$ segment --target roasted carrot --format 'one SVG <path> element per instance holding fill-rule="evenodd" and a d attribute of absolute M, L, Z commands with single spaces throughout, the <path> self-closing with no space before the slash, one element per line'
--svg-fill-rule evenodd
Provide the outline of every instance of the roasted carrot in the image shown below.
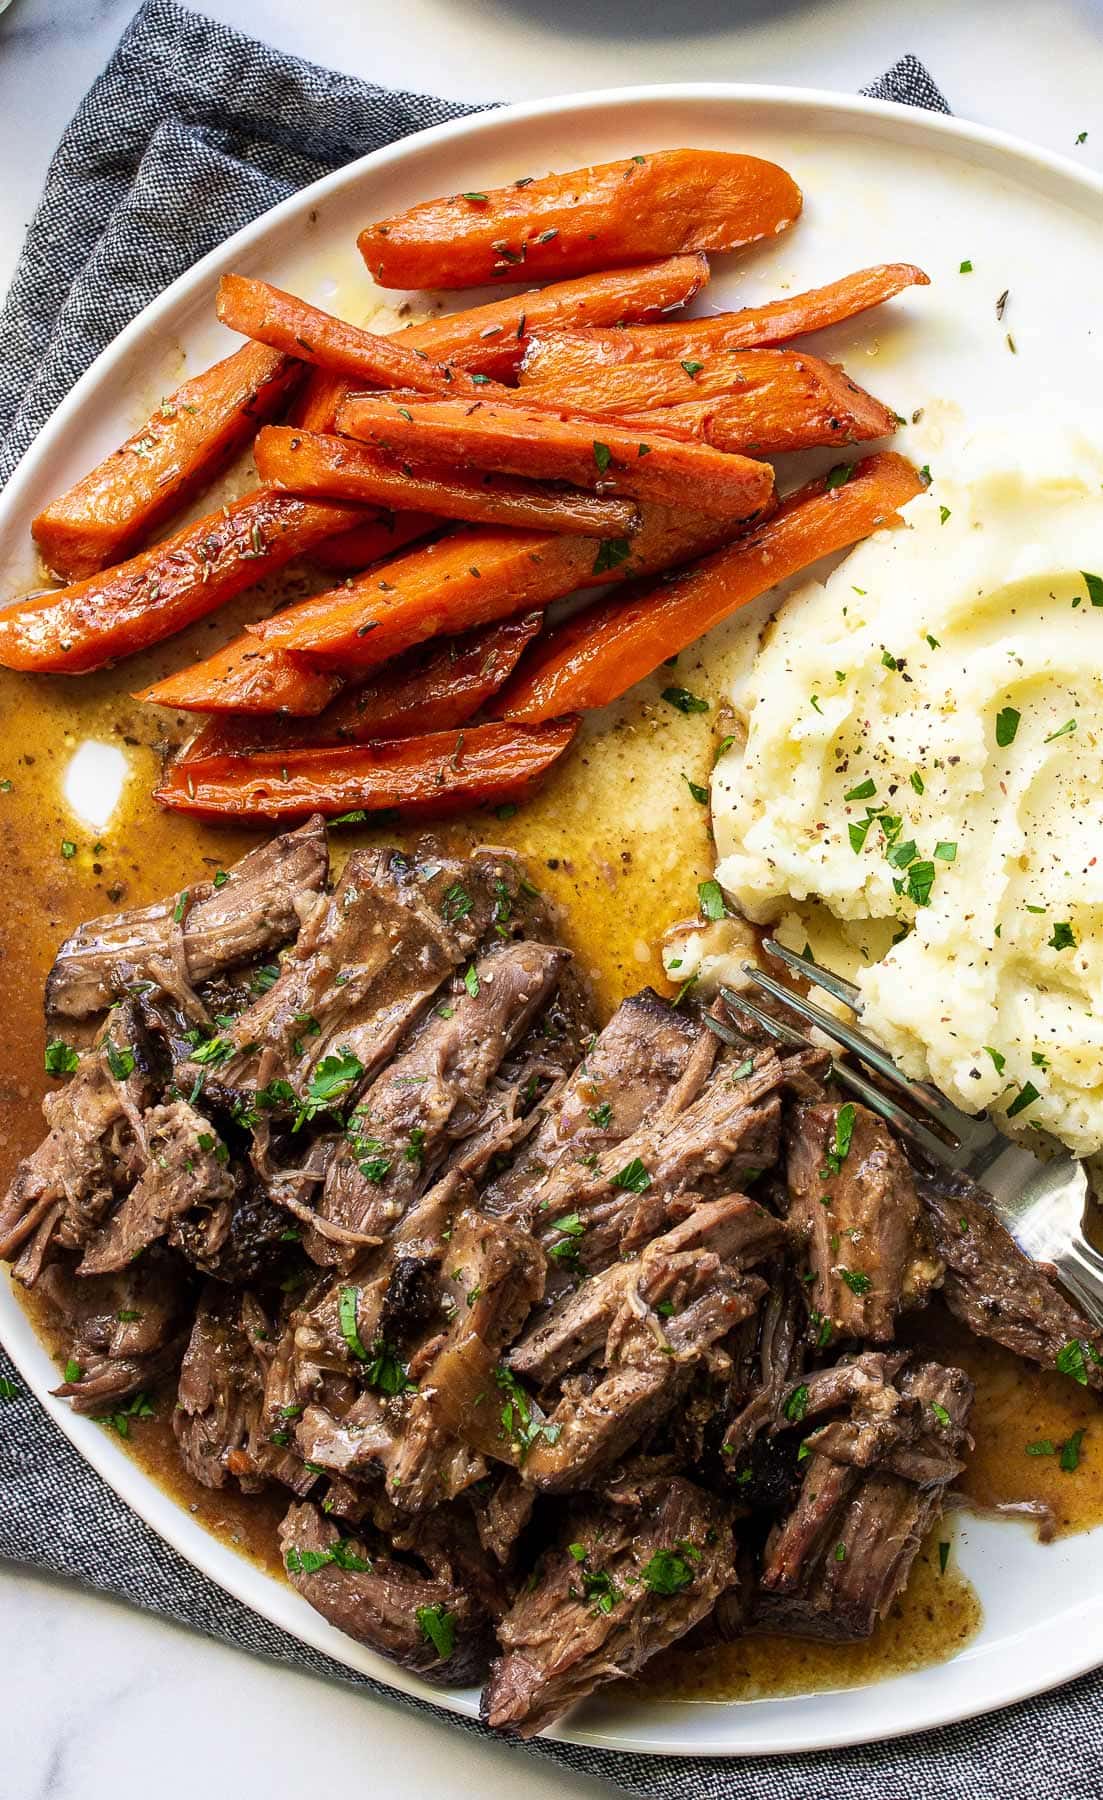
<path fill-rule="evenodd" d="M 408 348 L 418 349 L 439 361 L 457 364 L 471 373 L 482 373 L 506 380 L 521 358 L 528 332 L 554 329 L 600 327 L 666 317 L 692 299 L 709 280 L 708 260 L 699 253 L 586 276 L 427 321 L 403 331 L 400 341 Z"/>
<path fill-rule="evenodd" d="M 209 657 L 170 676 L 135 696 L 144 702 L 187 711 L 311 716 L 322 712 L 342 686 L 340 675 L 313 670 L 285 653 L 264 648 L 253 635 L 245 633 Z"/>
<path fill-rule="evenodd" d="M 268 283 L 230 273 L 221 278 L 216 301 L 217 316 L 225 325 L 256 341 L 366 385 L 475 399 L 489 388 L 498 388 L 485 377 L 474 379 L 463 370 L 436 361 L 402 342 L 402 333 L 384 337 L 344 321 Z"/>
<path fill-rule="evenodd" d="M 631 501 L 598 498 L 586 492 L 543 489 L 534 483 L 492 475 L 468 475 L 453 469 L 410 471 L 376 452 L 339 436 L 301 433 L 290 427 L 270 427 L 259 433 L 254 450 L 257 471 L 267 486 L 304 495 L 356 501 L 384 506 L 403 504 L 440 517 L 605 538 L 630 534 L 638 523 L 638 512 Z"/>
<path fill-rule="evenodd" d="M 625 429 L 613 419 L 596 423 L 515 407 L 471 406 L 455 401 L 426 401 L 414 407 L 396 405 L 392 399 L 352 397 L 343 404 L 339 416 L 340 429 L 416 465 L 466 466 L 540 479 L 559 479 L 609 495 L 618 494 L 732 518 L 744 517 L 764 505 L 772 492 L 773 476 L 770 466 L 735 455 L 723 455 L 695 442 L 678 442 L 656 433 Z"/>
<path fill-rule="evenodd" d="M 667 320 L 644 328 L 555 328 L 541 323 L 534 317 L 527 326 L 521 379 L 573 382 L 581 379 L 595 367 L 655 358 L 676 361 L 699 359 L 702 355 L 776 345 L 841 322 L 886 301 L 909 286 L 930 284 L 925 272 L 910 264 L 891 264 L 863 269 L 834 283 L 767 304 L 702 319 Z"/>
<path fill-rule="evenodd" d="M 395 660 L 361 686 L 349 686 L 318 716 L 290 718 L 248 713 L 210 718 L 181 754 L 183 760 L 198 760 L 214 755 L 247 755 L 320 744 L 363 742 L 453 729 L 469 721 L 508 679 L 526 646 L 539 631 L 542 614 L 533 611 L 458 637 L 435 640 Z M 274 659 L 282 653 L 262 653 Z"/>
<path fill-rule="evenodd" d="M 440 814 L 490 801 L 506 800 L 528 789 L 570 745 L 579 721 L 563 719 L 535 727 L 494 724 L 369 744 L 322 746 L 251 757 L 212 757 L 170 766 L 155 797 L 166 808 L 209 816 L 281 818 L 320 812 L 330 816 L 361 809 L 369 813 L 395 809 L 404 815 Z"/>
<path fill-rule="evenodd" d="M 801 192 L 784 169 L 754 157 L 718 151 L 676 149 L 515 183 L 483 193 L 466 193 L 423 203 L 364 228 L 357 243 L 373 278 L 385 287 L 446 289 L 477 286 L 493 280 L 516 281 L 520 273 L 542 279 L 577 275 L 657 256 L 693 251 L 726 251 L 779 234 L 800 215 Z"/>
<path fill-rule="evenodd" d="M 31 530 L 46 565 L 66 581 L 81 580 L 126 557 L 160 525 L 198 493 L 265 422 L 284 404 L 303 372 L 301 363 L 263 345 L 247 344 L 236 353 L 187 382 L 164 400 L 144 425 L 121 446 L 34 519 Z"/>
<path fill-rule="evenodd" d="M 299 603 L 249 628 L 267 645 L 336 664 L 337 668 L 370 667 L 435 634 L 467 630 L 532 606 L 543 606 L 579 588 L 655 573 L 706 553 L 732 538 L 740 524 L 681 509 L 643 507 L 641 527 L 633 538 L 605 540 L 598 544 L 578 538 L 480 528 L 462 530 L 367 573 L 330 592 Z"/>
<path fill-rule="evenodd" d="M 383 513 L 379 518 L 323 541 L 311 554 L 312 563 L 325 571 L 345 574 L 358 572 L 441 529 L 444 522 L 438 516 L 417 512 Z"/>
<path fill-rule="evenodd" d="M 899 519 L 896 510 L 921 491 L 922 482 L 910 463 L 893 452 L 875 454 L 857 465 L 843 485 L 830 485 L 821 476 L 783 501 L 774 515 L 746 538 L 710 556 L 663 586 L 603 599 L 565 621 L 533 646 L 494 708 L 505 718 L 530 722 L 605 706 L 727 617 L 795 572 Z"/>
<path fill-rule="evenodd" d="M 373 667 L 429 638 L 469 630 L 532 607 L 540 607 L 572 590 L 593 566 L 599 550 L 592 541 L 539 533 L 473 528 L 458 531 L 349 582 L 335 592 L 308 599 L 250 627 L 263 645 L 335 663 L 340 669 Z"/>
<path fill-rule="evenodd" d="M 350 382 L 346 377 L 323 367 L 311 367 L 288 415 L 288 422 L 306 431 L 329 432 L 334 429 L 337 411 L 341 402 L 350 390 Z"/>
<path fill-rule="evenodd" d="M 324 502 L 312 502 L 260 489 L 202 518 L 133 559 L 75 585 L 26 598 L 0 611 L 0 666 L 36 672 L 83 673 L 158 642 L 197 620 L 334 533 L 351 527 L 363 516 L 361 508 Z"/>
<path fill-rule="evenodd" d="M 648 360 L 611 367 L 591 368 L 581 380 L 537 384 L 536 391 L 554 395 L 569 408 L 585 399 L 586 410 L 635 421 L 651 416 L 660 428 L 685 425 L 713 447 L 763 453 L 866 440 L 893 432 L 897 416 L 853 382 L 842 368 L 805 353 L 780 350 L 759 350 L 740 353 L 703 354 L 704 360 Z M 726 420 L 722 442 L 707 427 L 718 411 Z M 270 426 L 262 436 L 281 429 Z"/>

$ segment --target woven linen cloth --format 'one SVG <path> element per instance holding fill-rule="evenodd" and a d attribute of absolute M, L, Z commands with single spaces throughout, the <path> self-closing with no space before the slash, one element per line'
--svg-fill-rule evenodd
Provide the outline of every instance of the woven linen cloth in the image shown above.
<path fill-rule="evenodd" d="M 4 479 L 74 381 L 137 312 L 199 257 L 290 193 L 344 163 L 412 132 L 477 109 L 454 102 L 381 88 L 289 57 L 165 0 L 151 0 L 139 13 L 59 144 L 0 322 L 0 479 Z M 984 1719 L 889 1743 L 777 1759 L 670 1759 L 604 1752 L 541 1740 L 523 1749 L 653 1800 L 853 1800 L 1086 1800 L 1097 1793 L 1094 1771 L 1103 1734 L 1103 1681 L 1092 1676 Z M 257 1616 L 182 1560 L 113 1493 L 54 1426 L 0 1349 L 0 1556 L 120 1597 L 253 1653 L 374 1692 L 413 1712 L 447 1714 L 349 1670 Z M 947 112 L 947 104 L 921 63 L 907 55 L 866 91 L 876 97 Z M 458 1730 L 486 1735 L 475 1721 L 451 1719 Z"/>

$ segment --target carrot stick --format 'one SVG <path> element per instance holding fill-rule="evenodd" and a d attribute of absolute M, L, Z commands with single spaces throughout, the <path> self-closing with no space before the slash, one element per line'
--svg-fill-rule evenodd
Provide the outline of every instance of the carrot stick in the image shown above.
<path fill-rule="evenodd" d="M 403 504 L 440 517 L 600 537 L 621 536 L 636 529 L 638 513 L 630 501 L 597 498 L 590 493 L 543 490 L 532 483 L 491 476 L 476 476 L 450 470 L 410 472 L 375 452 L 339 436 L 306 434 L 289 427 L 270 427 L 259 433 L 254 450 L 257 471 L 267 486 L 306 495 L 388 505 Z"/>
<path fill-rule="evenodd" d="M 564 719 L 536 727 L 493 724 L 371 744 L 324 746 L 250 757 L 216 757 L 170 766 L 154 798 L 167 808 L 208 816 L 280 818 L 321 812 L 330 816 L 361 809 L 367 813 L 396 810 L 405 815 L 440 814 L 521 794 L 567 749 L 577 730 L 578 720 Z"/>
<path fill-rule="evenodd" d="M 288 414 L 288 422 L 304 431 L 327 432 L 334 430 L 338 407 L 350 390 L 350 381 L 344 376 L 319 366 L 310 368 L 305 382 Z"/>
<path fill-rule="evenodd" d="M 362 508 L 306 500 L 258 489 L 231 505 L 216 510 L 129 561 L 74 585 L 17 601 L 0 612 L 0 666 L 36 672 L 83 673 L 158 642 L 198 620 L 333 533 L 350 527 L 362 517 Z"/>
<path fill-rule="evenodd" d="M 577 538 L 476 528 L 456 532 L 330 592 L 306 600 L 250 627 L 264 645 L 335 663 L 338 668 L 371 667 L 434 634 L 466 630 L 533 606 L 543 606 L 579 588 L 655 573 L 711 551 L 735 536 L 740 524 L 680 509 L 643 507 L 641 528 L 632 538 L 606 540 L 598 544 Z"/>
<path fill-rule="evenodd" d="M 493 280 L 516 281 L 520 272 L 541 279 L 578 275 L 650 257 L 693 251 L 726 251 L 779 234 L 799 216 L 801 192 L 782 168 L 753 157 L 718 151 L 677 149 L 524 181 L 483 193 L 466 193 L 423 203 L 364 228 L 357 244 L 374 279 L 385 287 L 446 289 L 477 286 Z"/>
<path fill-rule="evenodd" d="M 609 367 L 591 368 L 581 380 L 540 383 L 535 391 L 552 394 L 569 409 L 584 399 L 588 413 L 605 413 L 634 423 L 652 418 L 657 428 L 685 427 L 716 448 L 762 453 L 868 440 L 893 432 L 897 416 L 852 381 L 840 366 L 801 352 L 760 350 L 741 353 L 703 354 L 705 360 L 650 360 Z M 708 428 L 718 414 L 726 421 L 721 439 Z M 262 436 L 282 428 L 270 426 Z"/>
<path fill-rule="evenodd" d="M 220 322 L 252 339 L 363 384 L 472 399 L 497 386 L 484 377 L 476 381 L 464 371 L 432 360 L 401 343 L 401 334 L 382 336 L 348 323 L 268 283 L 232 273 L 221 277 L 215 305 Z"/>
<path fill-rule="evenodd" d="M 358 572 L 440 529 L 443 521 L 434 515 L 403 511 L 382 514 L 379 518 L 323 541 L 311 554 L 311 561 L 322 570 L 344 574 Z"/>
<path fill-rule="evenodd" d="M 857 465 L 845 485 L 828 487 L 821 476 L 784 500 L 775 514 L 748 537 L 712 555 L 663 586 L 603 600 L 573 616 L 534 645 L 495 707 L 504 718 L 532 722 L 606 705 L 729 616 L 795 572 L 885 526 L 900 523 L 896 510 L 921 491 L 922 482 L 908 461 L 893 452 L 875 454 Z"/>
<path fill-rule="evenodd" d="M 540 607 L 576 587 L 597 560 L 598 549 L 591 540 L 498 529 L 465 528 L 357 578 L 334 592 L 308 599 L 250 627 L 263 645 L 335 663 L 340 669 L 375 667 L 428 638 L 472 629 L 529 608 Z"/>
<path fill-rule="evenodd" d="M 216 755 L 246 755 L 319 744 L 363 742 L 453 729 L 469 721 L 508 679 L 526 646 L 539 631 L 542 614 L 532 611 L 458 637 L 435 640 L 395 660 L 362 686 L 348 686 L 319 716 L 294 718 L 248 713 L 210 718 L 177 760 L 197 760 Z M 260 653 L 276 660 L 282 653 Z"/>
<path fill-rule="evenodd" d="M 340 675 L 312 670 L 283 652 L 265 649 L 252 634 L 245 633 L 211 656 L 160 681 L 134 696 L 147 703 L 188 711 L 262 714 L 309 715 L 321 713 L 342 686 Z"/>
<path fill-rule="evenodd" d="M 47 567 L 68 581 L 81 580 L 126 557 L 162 523 L 195 496 L 283 404 L 302 374 L 302 364 L 257 343 L 248 345 L 186 383 L 165 399 L 137 433 L 33 519 L 31 531 Z"/>
<path fill-rule="evenodd" d="M 517 407 L 471 406 L 455 401 L 427 401 L 414 407 L 399 406 L 391 399 L 352 397 L 343 404 L 339 416 L 340 429 L 418 466 L 429 464 L 472 467 L 541 479 L 561 479 L 582 487 L 596 487 L 603 495 L 620 494 L 731 518 L 742 518 L 764 505 L 772 492 L 773 474 L 767 465 L 737 456 L 723 455 L 695 442 L 684 443 L 624 428 L 614 420 L 595 423 Z"/>
<path fill-rule="evenodd" d="M 418 324 L 402 333 L 400 341 L 408 348 L 420 350 L 439 361 L 454 363 L 472 373 L 483 373 L 506 381 L 522 356 L 527 332 L 609 326 L 667 316 L 690 301 L 710 279 L 707 259 L 699 253 L 646 263 L 642 266 L 602 272 L 562 282 Z"/>
<path fill-rule="evenodd" d="M 912 285 L 930 285 L 926 273 L 911 264 L 890 264 L 864 269 L 826 286 L 755 307 L 706 318 L 663 322 L 643 329 L 553 328 L 532 319 L 527 328 L 521 379 L 577 381 L 595 367 L 654 358 L 676 361 L 698 359 L 703 354 L 772 346 L 833 325 L 880 304 Z"/>

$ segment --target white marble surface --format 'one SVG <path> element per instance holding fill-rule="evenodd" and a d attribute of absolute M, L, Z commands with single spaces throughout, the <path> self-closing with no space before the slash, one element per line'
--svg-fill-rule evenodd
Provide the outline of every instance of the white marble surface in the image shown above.
<path fill-rule="evenodd" d="M 907 49 L 922 56 L 960 115 L 989 122 L 1103 169 L 1103 6 L 1099 0 L 874 0 L 614 0 L 403 0 L 400 10 L 379 0 L 207 0 L 207 11 L 288 49 L 385 82 L 467 98 L 523 97 L 639 81 L 725 78 L 855 89 Z M 406 1800 L 435 1800 L 474 1790 L 521 1800 L 598 1796 L 610 1789 L 405 1714 L 385 1703 L 250 1659 L 114 1603 L 0 1567 L 0 1615 L 4 1623 L 3 1726 L 0 1730 L 0 1800 L 183 1800 L 202 1791 L 268 1800 L 349 1789 L 372 1795 L 394 1780 Z M 56 139 L 135 9 L 133 0 L 15 0 L 0 22 L 0 284 L 9 278 Z"/>

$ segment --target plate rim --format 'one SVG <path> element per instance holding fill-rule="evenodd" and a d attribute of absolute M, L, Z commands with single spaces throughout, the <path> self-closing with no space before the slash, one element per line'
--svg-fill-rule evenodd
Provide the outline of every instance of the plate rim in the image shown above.
<path fill-rule="evenodd" d="M 1007 168 L 1021 180 L 1029 172 L 1067 184 L 1076 198 L 1103 201 L 1103 172 L 1081 167 L 1072 158 L 991 126 L 870 96 L 783 84 L 712 82 L 632 85 L 579 91 L 484 108 L 418 131 L 359 157 L 291 194 L 208 252 L 155 297 L 90 364 L 28 446 L 0 495 L 0 530 L 15 516 L 26 516 L 24 491 L 82 409 L 90 393 L 182 303 L 189 301 L 232 262 L 239 262 L 301 212 L 408 158 L 410 151 L 587 111 L 628 111 L 646 104 L 728 103 L 737 108 L 805 115 L 801 124 L 814 127 L 817 111 L 845 125 L 874 121 L 892 138 L 894 125 L 937 148 L 970 147 L 990 169 Z M 314 1649 L 388 1689 L 469 1719 L 478 1717 L 474 1690 L 438 1690 L 360 1646 L 325 1623 L 293 1590 L 209 1532 L 89 1418 L 82 1417 L 48 1394 L 57 1370 L 7 1280 L 0 1288 L 0 1321 L 7 1319 L 4 1344 L 32 1392 L 81 1457 L 138 1516 L 192 1566 L 254 1612 Z M 1073 1679 L 1103 1664 L 1103 1595 L 1073 1610 L 1072 1616 L 1099 1611 L 1097 1642 L 1086 1646 L 1068 1627 L 1069 1612 L 1048 1622 L 1054 1653 L 1047 1659 L 1018 1658 L 1019 1679 L 1000 1678 L 998 1694 L 981 1684 L 967 1701 L 950 1697 L 925 1711 L 921 1723 L 856 1721 L 848 1728 L 814 1730 L 784 1743 L 768 1725 L 734 1744 L 712 1730 L 702 1737 L 633 1738 L 631 1722 L 625 1729 L 560 1724 L 542 1735 L 555 1741 L 624 1754 L 706 1758 L 792 1755 L 902 1738 L 996 1711 Z M 766 1718 L 774 1705 L 792 1705 L 801 1696 L 780 1696 L 765 1703 Z M 707 1709 L 721 1717 L 748 1703 L 731 1702 Z M 265 1584 L 267 1604 L 261 1608 L 251 1590 L 258 1579 Z M 883 1682 L 846 1690 L 853 1694 L 874 1692 Z M 699 1722 L 706 1709 L 693 1708 Z"/>

